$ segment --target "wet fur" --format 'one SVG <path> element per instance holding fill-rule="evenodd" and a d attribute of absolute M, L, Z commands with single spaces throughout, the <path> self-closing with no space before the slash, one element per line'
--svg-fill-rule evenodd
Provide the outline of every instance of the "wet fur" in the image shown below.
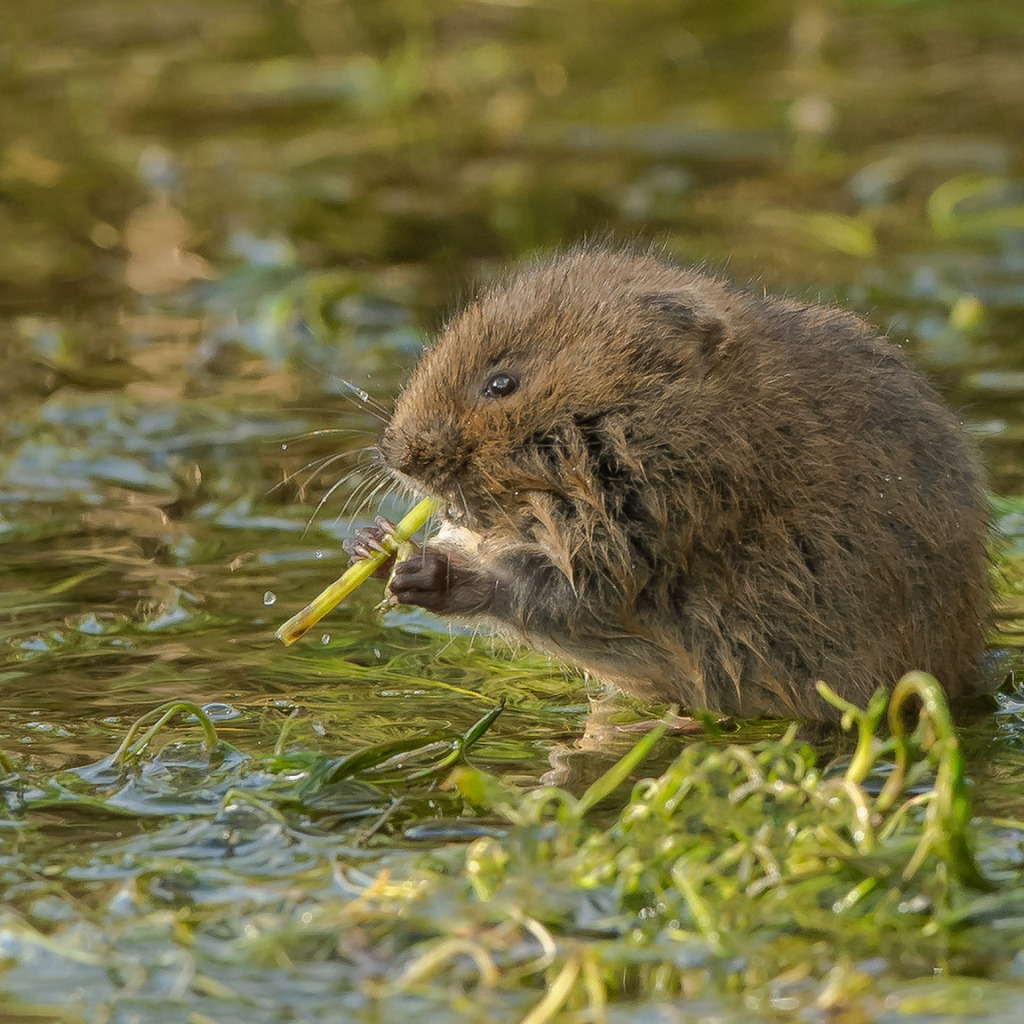
<path fill-rule="evenodd" d="M 383 463 L 416 490 L 448 501 L 452 529 L 398 569 L 398 595 L 443 614 L 490 621 L 505 631 L 640 696 L 744 716 L 834 717 L 813 686 L 821 678 L 857 704 L 913 667 L 934 672 L 954 697 L 971 686 L 983 644 L 988 605 L 985 497 L 980 469 L 956 419 L 898 350 L 849 312 L 750 294 L 699 270 L 674 267 L 654 256 L 582 248 L 525 271 L 468 306 L 423 356 L 378 446 Z M 520 388 L 506 397 L 485 398 L 482 389 L 497 370 L 516 373 Z"/>

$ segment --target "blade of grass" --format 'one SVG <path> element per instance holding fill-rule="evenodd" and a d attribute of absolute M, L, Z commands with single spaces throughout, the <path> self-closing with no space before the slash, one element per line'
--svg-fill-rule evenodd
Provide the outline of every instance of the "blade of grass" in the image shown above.
<path fill-rule="evenodd" d="M 614 765 L 593 783 L 588 788 L 580 798 L 575 809 L 578 816 L 582 818 L 596 805 L 616 790 L 628 777 L 637 765 L 642 762 L 665 733 L 669 724 L 663 721 L 657 725 Z"/>
<path fill-rule="evenodd" d="M 503 698 L 499 704 L 473 724 L 465 733 L 453 742 L 451 752 L 435 765 L 409 773 L 407 779 L 411 781 L 425 777 L 431 774 L 442 772 L 460 759 L 471 746 L 488 730 L 504 709 L 505 702 Z"/>

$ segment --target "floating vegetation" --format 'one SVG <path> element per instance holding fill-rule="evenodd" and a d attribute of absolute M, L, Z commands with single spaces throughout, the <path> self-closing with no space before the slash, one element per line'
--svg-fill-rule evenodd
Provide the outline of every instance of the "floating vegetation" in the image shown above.
<path fill-rule="evenodd" d="M 955 997 L 960 975 L 991 985 L 1014 971 L 1014 950 L 1024 938 L 1017 897 L 998 883 L 1019 865 L 1024 823 L 972 821 L 958 743 L 943 693 L 933 678 L 915 672 L 860 711 L 821 687 L 857 737 L 851 756 L 823 767 L 793 726 L 779 738 L 750 745 L 707 740 L 687 744 L 660 776 L 645 779 L 638 772 L 665 730 L 658 726 L 578 797 L 554 786 L 513 787 L 464 759 L 503 710 L 495 705 L 464 734 L 405 737 L 333 758 L 287 747 L 287 729 L 270 757 L 246 757 L 217 737 L 216 723 L 189 702 L 169 702 L 134 725 L 113 757 L 43 785 L 4 759 L 8 821 L 31 832 L 37 812 L 114 813 L 123 808 L 125 789 L 155 790 L 149 811 L 165 818 L 161 827 L 89 850 L 58 877 L 7 879 L 14 903 L 0 914 L 5 989 L 27 1008 L 55 1003 L 100 1020 L 165 999 L 167 1021 L 236 1020 L 285 1006 L 296 1020 L 367 1020 L 391 1020 L 414 1010 L 444 1019 L 544 1022 L 617 1019 L 619 1009 L 694 999 L 723 1020 L 767 1020 L 778 999 L 800 1014 L 848 1010 L 862 1021 L 883 1005 L 898 1018 L 921 1000 L 913 979 L 930 979 Z M 198 803 L 192 817 L 161 810 L 170 787 L 219 793 L 216 810 Z M 173 741 L 152 754 L 156 737 L 184 712 L 200 727 L 200 743 Z M 75 985 L 41 993 L 34 987 L 44 967 Z"/>
<path fill-rule="evenodd" d="M 1024 206 L 1021 183 L 977 173 L 971 173 L 955 177 L 938 186 L 930 195 L 927 206 L 928 218 L 935 232 L 943 238 L 986 239 L 996 238 L 1024 228 Z"/>

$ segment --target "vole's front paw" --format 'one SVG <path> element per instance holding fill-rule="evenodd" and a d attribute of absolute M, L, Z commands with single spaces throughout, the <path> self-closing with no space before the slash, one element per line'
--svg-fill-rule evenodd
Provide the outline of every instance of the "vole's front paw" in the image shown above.
<path fill-rule="evenodd" d="M 397 564 L 394 569 L 389 586 L 391 594 L 398 603 L 418 606 L 436 613 L 460 615 L 486 614 L 491 609 L 496 589 L 496 580 L 482 570 L 467 567 L 452 560 L 446 552 L 428 545 Z"/>
<path fill-rule="evenodd" d="M 452 582 L 452 566 L 447 554 L 429 546 L 417 551 L 394 567 L 389 586 L 390 593 L 398 603 L 418 606 L 434 612 L 442 612 L 448 609 Z"/>
<path fill-rule="evenodd" d="M 394 550 L 396 543 L 394 539 L 395 524 L 385 517 L 379 515 L 372 526 L 358 528 L 351 538 L 343 539 L 342 546 L 353 562 L 372 556 L 377 553 L 384 552 L 390 556 L 372 575 L 376 578 L 388 579 L 395 559 Z"/>

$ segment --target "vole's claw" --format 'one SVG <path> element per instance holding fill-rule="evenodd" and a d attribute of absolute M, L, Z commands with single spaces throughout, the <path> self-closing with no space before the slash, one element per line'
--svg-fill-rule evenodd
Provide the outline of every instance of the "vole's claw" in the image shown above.
<path fill-rule="evenodd" d="M 370 557 L 376 552 L 387 551 L 382 546 L 379 541 L 372 533 L 372 528 L 358 528 L 352 538 L 346 538 L 342 543 L 343 550 L 354 560 Z"/>
<path fill-rule="evenodd" d="M 376 578 L 388 579 L 395 560 L 396 543 L 394 539 L 395 524 L 384 516 L 378 516 L 372 526 L 361 527 L 355 530 L 352 537 L 342 541 L 342 548 L 350 557 L 353 562 L 382 553 L 390 556 L 372 575 Z"/>

